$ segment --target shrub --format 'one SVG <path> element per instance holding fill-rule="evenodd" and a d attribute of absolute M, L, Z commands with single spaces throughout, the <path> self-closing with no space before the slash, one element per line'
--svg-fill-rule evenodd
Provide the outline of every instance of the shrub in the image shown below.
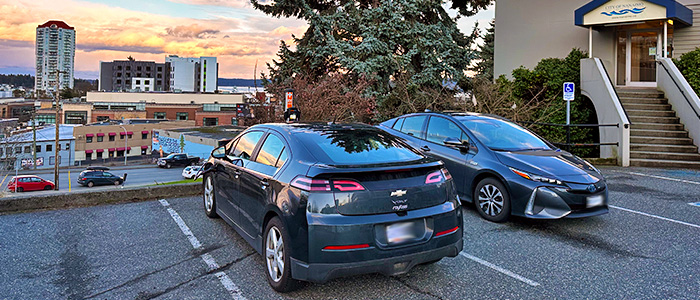
<path fill-rule="evenodd" d="M 678 60 L 674 60 L 676 65 L 688 82 L 697 94 L 700 94 L 700 48 L 696 48 L 696 49 L 690 52 L 683 54 Z"/>

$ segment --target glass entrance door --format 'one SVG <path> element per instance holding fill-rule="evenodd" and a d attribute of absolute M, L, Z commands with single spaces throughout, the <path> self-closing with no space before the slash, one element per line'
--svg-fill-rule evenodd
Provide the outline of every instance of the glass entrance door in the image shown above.
<path fill-rule="evenodd" d="M 627 60 L 626 73 L 627 85 L 638 86 L 652 85 L 655 86 L 656 80 L 656 63 L 657 53 L 660 54 L 659 35 L 659 31 L 646 31 L 644 32 L 630 32 L 627 41 Z"/>

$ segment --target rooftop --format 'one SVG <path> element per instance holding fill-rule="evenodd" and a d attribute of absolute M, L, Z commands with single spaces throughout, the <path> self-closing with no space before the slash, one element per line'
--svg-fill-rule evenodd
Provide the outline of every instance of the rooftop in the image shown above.
<path fill-rule="evenodd" d="M 50 20 L 45 23 L 38 26 L 36 27 L 39 28 L 44 28 L 51 27 L 54 25 L 58 28 L 73 30 L 75 28 L 68 25 L 64 22 L 59 20 Z"/>

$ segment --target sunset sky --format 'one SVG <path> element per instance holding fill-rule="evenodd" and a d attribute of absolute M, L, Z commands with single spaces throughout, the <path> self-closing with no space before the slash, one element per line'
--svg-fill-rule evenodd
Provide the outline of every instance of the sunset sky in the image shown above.
<path fill-rule="evenodd" d="M 280 40 L 290 41 L 292 33 L 300 37 L 306 28 L 306 23 L 302 20 L 273 18 L 253 9 L 248 0 L 123 0 L 118 1 L 96 0 L 0 0 L 0 70 L 0 74 L 34 74 L 35 69 L 34 60 L 36 27 L 49 20 L 61 20 L 76 28 L 75 78 L 97 79 L 99 62 L 123 59 L 131 55 L 138 60 L 147 60 L 163 62 L 166 55 L 175 54 L 182 56 L 217 56 L 220 64 L 220 78 L 253 78 L 255 64 L 258 60 L 258 72 L 266 71 L 265 64 L 273 59 L 278 48 Z M 469 32 L 477 20 L 483 28 L 493 17 L 494 9 L 492 8 L 468 19 L 461 19 L 459 23 L 462 32 Z"/>

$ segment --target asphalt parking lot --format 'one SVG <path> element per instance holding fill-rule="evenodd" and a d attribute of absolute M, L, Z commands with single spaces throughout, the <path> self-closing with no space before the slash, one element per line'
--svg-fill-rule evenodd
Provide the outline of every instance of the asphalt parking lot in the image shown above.
<path fill-rule="evenodd" d="M 628 168 L 603 168 L 610 190 L 610 214 L 592 218 L 540 221 L 512 218 L 508 223 L 498 224 L 485 221 L 471 208 L 465 207 L 464 251 L 456 258 L 446 258 L 434 265 L 419 266 L 403 276 L 391 277 L 376 274 L 337 279 L 325 284 L 307 284 L 301 290 L 284 295 L 275 293 L 265 281 L 263 259 L 221 219 L 208 219 L 202 211 L 200 198 L 186 198 L 0 216 L 0 298 L 7 299 L 376 299 L 675 299 L 699 299 L 700 293 L 700 207 L 690 204 L 700 201 L 700 172 Z"/>

